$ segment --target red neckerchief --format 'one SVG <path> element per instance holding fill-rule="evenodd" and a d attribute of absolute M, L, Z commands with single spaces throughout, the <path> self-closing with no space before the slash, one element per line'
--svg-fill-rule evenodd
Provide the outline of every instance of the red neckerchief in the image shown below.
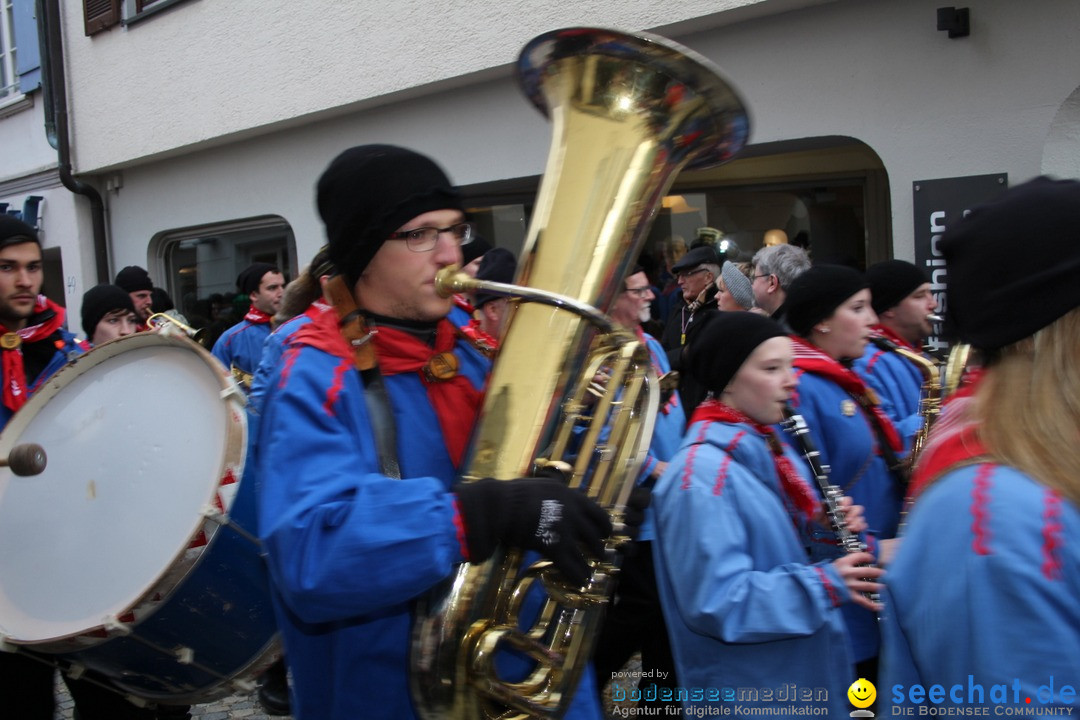
<path fill-rule="evenodd" d="M 42 295 L 38 295 L 31 317 L 51 310 L 52 314 L 41 321 L 17 331 L 11 331 L 0 322 L 0 335 L 16 334 L 21 341 L 9 349 L 6 342 L 2 351 L 2 369 L 4 381 L 3 396 L 3 405 L 15 412 L 27 402 L 28 390 L 21 344 L 38 342 L 49 337 L 62 326 L 66 310 Z"/>
<path fill-rule="evenodd" d="M 795 367 L 832 381 L 856 400 L 858 405 L 870 421 L 875 424 L 894 452 L 901 452 L 902 446 L 899 435 L 893 424 L 880 408 L 878 399 L 872 395 L 863 381 L 851 370 L 829 356 L 800 336 L 792 335 Z"/>
<path fill-rule="evenodd" d="M 773 428 L 760 424 L 733 408 L 714 399 L 707 399 L 695 409 L 690 420 L 690 424 L 702 421 L 711 421 L 746 424 L 766 439 L 772 454 L 774 465 L 784 493 L 795 508 L 804 515 L 804 520 L 809 521 L 818 511 L 820 500 L 783 452 L 783 447 Z"/>
<path fill-rule="evenodd" d="M 979 436 L 978 427 L 973 416 L 975 390 L 983 376 L 983 370 L 977 369 L 966 374 L 962 385 L 945 400 L 944 407 L 949 410 L 940 414 L 920 454 L 910 482 L 908 497 L 912 501 L 935 479 L 954 466 L 985 457 L 988 453 Z"/>
<path fill-rule="evenodd" d="M 913 345 L 889 328 L 881 324 L 873 326 L 873 331 L 891 341 L 900 347 L 904 348 L 916 353 L 921 354 L 921 350 L 913 346 Z"/>
<path fill-rule="evenodd" d="M 254 325 L 270 323 L 272 316 L 251 305 L 243 319 Z"/>
<path fill-rule="evenodd" d="M 453 301 L 456 305 L 467 313 L 472 316 L 476 309 L 465 295 L 459 293 L 452 296 Z"/>
<path fill-rule="evenodd" d="M 455 467 L 460 465 L 473 428 L 483 394 L 460 372 L 445 380 L 433 380 L 423 371 L 434 357 L 442 353 L 450 353 L 455 346 L 456 336 L 454 325 L 444 318 L 437 324 L 434 348 L 409 333 L 392 327 L 377 326 L 373 339 L 381 371 L 388 376 L 415 371 L 424 383 L 428 397 L 436 413 L 446 446 Z"/>
<path fill-rule="evenodd" d="M 332 306 L 320 300 L 314 300 L 305 311 L 304 315 L 312 319 L 317 317 L 328 310 L 332 308 Z"/>
<path fill-rule="evenodd" d="M 460 328 L 462 334 L 474 343 L 483 352 L 487 354 L 493 353 L 498 346 L 498 341 L 481 328 L 479 320 L 473 317 L 468 324 Z"/>

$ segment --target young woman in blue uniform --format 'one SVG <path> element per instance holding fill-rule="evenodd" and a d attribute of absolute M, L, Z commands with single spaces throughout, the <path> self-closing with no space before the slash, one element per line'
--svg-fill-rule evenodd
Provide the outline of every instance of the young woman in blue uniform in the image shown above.
<path fill-rule="evenodd" d="M 657 537 L 654 543 L 658 585 L 687 709 L 728 712 L 737 697 L 742 708 L 814 704 L 835 718 L 847 711 L 846 690 L 856 678 L 840 608 L 852 604 L 873 612 L 878 607 L 862 594 L 879 588 L 880 569 L 859 567 L 874 557 L 864 552 L 812 563 L 806 551 L 813 534 L 823 532 L 821 501 L 808 483 L 797 454 L 780 443 L 772 425 L 779 422 L 794 387 L 791 341 L 777 322 L 753 313 L 713 313 L 705 315 L 690 337 L 688 367 L 711 395 L 695 412 L 684 440 L 653 492 Z M 845 503 L 848 528 L 856 533 L 865 526 L 860 508 Z M 826 690 L 815 699 L 784 694 L 790 687 Z M 758 691 L 757 702 L 730 693 L 749 688 Z"/>
<path fill-rule="evenodd" d="M 877 398 L 851 368 L 851 362 L 863 354 L 877 317 L 871 306 L 871 296 L 864 274 L 844 266 L 818 264 L 792 281 L 787 298 L 787 321 L 793 330 L 794 362 L 799 382 L 791 405 L 805 418 L 822 463 L 830 468 L 830 481 L 864 508 L 870 544 L 875 549 L 877 541 L 895 537 L 905 487 L 897 468 L 903 447 L 899 433 L 877 403 Z M 860 676 L 874 683 L 880 639 L 875 614 L 861 607 L 849 607 L 844 609 Z M 819 542 L 817 550 L 828 552 Z M 830 543 L 833 538 L 823 538 L 821 542 Z"/>
<path fill-rule="evenodd" d="M 991 715 L 1064 714 L 1080 707 L 1080 457 L 1077 433 L 1080 423 L 1080 301 L 1080 248 L 1075 239 L 1080 221 L 1080 182 L 1040 178 L 1016 187 L 949 227 L 940 244 L 950 270 L 946 332 L 981 352 L 984 369 L 965 395 L 949 405 L 931 434 L 934 453 L 924 453 L 911 486 L 914 499 L 889 576 L 880 698 L 917 714 L 914 705 L 981 709 Z M 892 715 L 906 712 L 893 706 Z"/>

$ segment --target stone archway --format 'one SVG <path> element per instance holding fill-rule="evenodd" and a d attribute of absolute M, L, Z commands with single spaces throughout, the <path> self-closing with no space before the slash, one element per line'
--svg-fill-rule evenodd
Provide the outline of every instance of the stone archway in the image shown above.
<path fill-rule="evenodd" d="M 1044 146 L 1041 167 L 1041 173 L 1061 178 L 1080 178 L 1080 88 L 1078 86 L 1062 104 L 1055 115 L 1048 131 Z"/>

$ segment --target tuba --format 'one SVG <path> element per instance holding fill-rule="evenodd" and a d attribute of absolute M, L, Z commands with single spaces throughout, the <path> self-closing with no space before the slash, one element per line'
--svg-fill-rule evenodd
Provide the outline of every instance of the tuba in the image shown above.
<path fill-rule="evenodd" d="M 508 325 L 498 351 L 463 472 L 463 482 L 486 477 L 507 480 L 527 475 L 548 464 L 564 469 L 569 485 L 580 488 L 608 511 L 618 534 L 622 512 L 650 440 L 658 386 L 645 346 L 599 311 L 612 303 L 642 245 L 663 196 L 681 169 L 711 167 L 732 158 L 748 140 L 749 122 L 743 102 L 710 62 L 664 39 L 589 28 L 573 28 L 546 33 L 526 44 L 516 67 L 525 95 L 552 121 L 554 139 L 535 206 L 515 286 L 484 285 L 447 271 L 436 282 L 444 294 L 482 286 L 512 296 Z M 591 577 L 584 587 L 571 587 L 546 561 L 530 562 L 517 550 L 501 548 L 485 563 L 463 564 L 417 608 L 410 661 L 412 692 L 419 715 L 425 719 L 558 718 L 565 712 L 592 653 L 592 646 L 617 570 L 617 538 L 610 539 L 605 557 L 593 562 Z M 501 671 L 506 655 L 527 665 L 511 678 Z M 523 610 L 540 596 L 538 613 Z M 611 377 L 599 387 L 594 378 Z"/>

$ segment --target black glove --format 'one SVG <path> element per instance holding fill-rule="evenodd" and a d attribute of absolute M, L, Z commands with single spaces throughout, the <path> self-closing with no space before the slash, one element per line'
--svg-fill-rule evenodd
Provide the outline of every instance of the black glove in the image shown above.
<path fill-rule="evenodd" d="M 624 533 L 632 540 L 636 539 L 645 518 L 645 511 L 651 503 L 651 486 L 639 485 L 634 488 L 628 497 L 623 516 L 625 528 Z"/>
<path fill-rule="evenodd" d="M 607 512 L 581 492 L 551 479 L 535 478 L 521 478 L 505 481 L 486 478 L 475 482 L 459 483 L 454 487 L 463 521 L 470 562 L 482 562 L 492 555 L 497 544 L 502 543 L 510 547 L 537 551 L 550 560 L 569 581 L 578 585 L 584 585 L 590 574 L 582 549 L 598 559 L 604 552 L 604 539 L 613 533 Z"/>

